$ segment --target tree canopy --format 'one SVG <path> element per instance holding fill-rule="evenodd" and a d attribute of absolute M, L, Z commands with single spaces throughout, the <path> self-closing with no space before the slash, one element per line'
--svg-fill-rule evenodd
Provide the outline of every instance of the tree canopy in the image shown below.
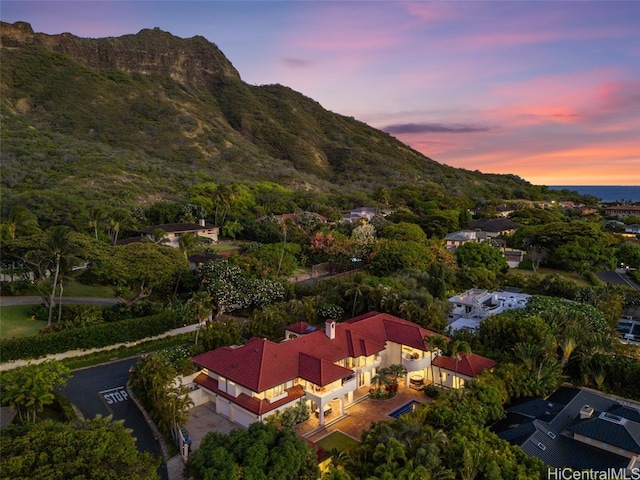
<path fill-rule="evenodd" d="M 148 453 L 139 452 L 129 430 L 125 428 L 122 421 L 113 421 L 109 418 L 96 417 L 95 419 L 69 424 L 46 421 L 21 427 L 12 425 L 3 429 L 0 439 L 2 458 L 2 477 L 17 480 L 46 479 L 65 480 L 75 478 L 79 479 L 112 480 L 121 479 L 124 475 L 131 480 L 154 480 L 159 478 L 157 474 L 160 459 L 155 459 Z"/>
<path fill-rule="evenodd" d="M 305 441 L 297 437 L 294 431 L 288 428 L 279 428 L 274 425 L 257 422 L 250 425 L 248 429 L 234 429 L 227 435 L 211 431 L 203 438 L 199 449 L 191 456 L 186 467 L 186 473 L 194 478 L 217 478 L 229 480 L 237 480 L 249 478 L 256 480 L 316 480 L 319 476 L 319 471 L 316 454 Z"/>

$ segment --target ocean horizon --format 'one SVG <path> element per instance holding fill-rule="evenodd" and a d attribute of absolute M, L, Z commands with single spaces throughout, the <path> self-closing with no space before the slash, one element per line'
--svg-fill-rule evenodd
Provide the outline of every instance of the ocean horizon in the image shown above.
<path fill-rule="evenodd" d="M 565 186 L 549 185 L 548 188 L 554 190 L 565 190 L 575 191 L 582 195 L 591 195 L 601 199 L 602 203 L 627 202 L 640 202 L 640 186 L 599 186 L 595 185 L 591 186 Z"/>

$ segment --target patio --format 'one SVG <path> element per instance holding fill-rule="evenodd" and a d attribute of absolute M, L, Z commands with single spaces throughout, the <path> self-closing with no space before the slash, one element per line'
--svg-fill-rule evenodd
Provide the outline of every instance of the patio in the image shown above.
<path fill-rule="evenodd" d="M 330 416 L 326 418 L 324 427 L 319 427 L 319 420 L 313 413 L 308 420 L 296 426 L 295 429 L 299 436 L 307 439 L 312 442 L 319 440 L 333 431 L 337 430 L 359 441 L 362 431 L 370 428 L 371 423 L 383 420 L 392 420 L 388 413 L 413 400 L 426 403 L 431 400 L 421 391 L 404 387 L 404 382 L 401 382 L 399 390 L 395 397 L 387 400 L 373 400 L 367 396 L 369 387 L 363 387 L 355 393 L 356 403 L 346 407 L 344 415 L 340 415 L 339 400 L 331 401 L 332 411 Z"/>

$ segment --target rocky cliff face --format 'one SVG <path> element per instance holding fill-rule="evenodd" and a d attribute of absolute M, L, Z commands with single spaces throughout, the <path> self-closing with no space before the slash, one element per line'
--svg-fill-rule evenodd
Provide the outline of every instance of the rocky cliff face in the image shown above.
<path fill-rule="evenodd" d="M 240 75 L 230 62 L 216 46 L 200 36 L 184 39 L 172 35 L 159 29 L 144 29 L 137 34 L 95 39 L 78 37 L 68 33 L 53 35 L 35 33 L 30 24 L 23 22 L 10 23 L 0 22 L 1 40 L 3 48 L 23 47 L 29 44 L 37 44 L 68 55 L 87 67 L 101 70 L 116 69 L 131 73 L 135 72 L 147 75 L 158 74 L 170 76 L 174 80 L 188 87 L 193 87 L 197 89 L 210 90 L 226 79 L 240 80 Z"/>

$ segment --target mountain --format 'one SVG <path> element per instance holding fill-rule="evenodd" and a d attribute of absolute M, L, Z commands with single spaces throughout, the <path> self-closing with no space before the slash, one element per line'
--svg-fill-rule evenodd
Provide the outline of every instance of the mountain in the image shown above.
<path fill-rule="evenodd" d="M 474 199 L 536 198 L 545 187 L 535 187 L 513 175 L 487 175 L 439 164 L 389 135 L 359 121 L 324 109 L 319 103 L 282 85 L 248 85 L 216 45 L 199 36 L 183 39 L 158 29 L 145 29 L 134 35 L 93 39 L 77 37 L 71 34 L 50 35 L 34 32 L 28 23 L 1 24 L 1 57 L 2 65 L 0 114 L 2 122 L 1 183 L 4 205 L 45 202 L 55 208 L 64 208 L 78 201 L 118 203 L 124 206 L 144 206 L 162 200 L 183 200 L 187 188 L 200 182 L 272 181 L 297 191 L 329 194 L 347 191 L 371 193 L 382 184 L 388 188 L 410 185 L 450 196 L 467 196 Z"/>

